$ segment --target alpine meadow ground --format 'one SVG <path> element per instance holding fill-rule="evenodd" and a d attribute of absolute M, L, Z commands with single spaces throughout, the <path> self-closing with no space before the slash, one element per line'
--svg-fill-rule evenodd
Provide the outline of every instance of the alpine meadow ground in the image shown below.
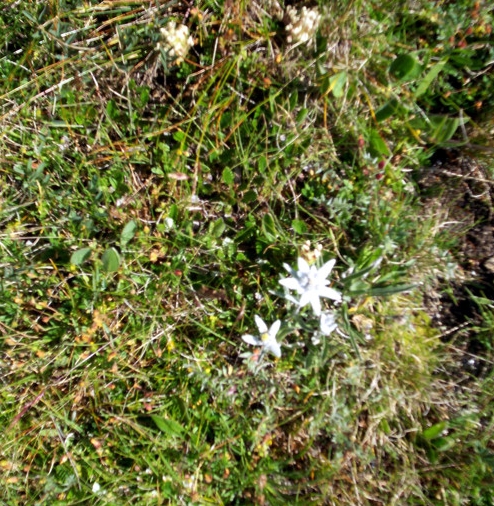
<path fill-rule="evenodd" d="M 5 0 L 0 7 L 0 423 L 0 503 L 7 505 L 286 505 L 490 505 L 494 503 L 493 391 L 494 269 L 493 159 L 494 63 L 493 9 L 489 1 L 408 0 L 404 2 L 348 0 L 339 2 L 106 0 Z"/>

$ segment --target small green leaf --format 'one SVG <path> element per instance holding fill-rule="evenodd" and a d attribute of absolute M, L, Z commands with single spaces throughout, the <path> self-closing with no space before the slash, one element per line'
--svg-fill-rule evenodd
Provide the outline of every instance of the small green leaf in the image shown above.
<path fill-rule="evenodd" d="M 268 165 L 267 158 L 263 155 L 261 155 L 258 160 L 258 168 L 260 173 L 263 174 L 265 171 Z"/>
<path fill-rule="evenodd" d="M 411 290 L 416 287 L 416 285 L 408 284 L 404 284 L 400 285 L 394 285 L 379 287 L 374 287 L 367 291 L 367 295 L 376 297 L 381 296 L 386 296 L 402 292 Z"/>
<path fill-rule="evenodd" d="M 72 253 L 70 260 L 70 263 L 77 266 L 82 265 L 90 256 L 92 251 L 91 248 L 85 247 L 87 248 L 83 248 L 79 249 Z"/>
<path fill-rule="evenodd" d="M 109 248 L 102 255 L 101 259 L 103 266 L 103 270 L 109 273 L 114 272 L 118 270 L 120 266 L 120 256 L 118 252 L 115 248 Z"/>
<path fill-rule="evenodd" d="M 217 239 L 221 237 L 226 228 L 226 225 L 223 219 L 224 218 L 219 218 L 212 223 L 211 222 L 210 228 L 210 232 L 213 237 Z"/>
<path fill-rule="evenodd" d="M 367 294 L 370 288 L 370 285 L 366 282 L 360 279 L 356 279 L 349 285 L 348 290 L 348 292 L 353 295 L 363 294 Z"/>
<path fill-rule="evenodd" d="M 139 99 L 140 103 L 139 102 L 140 107 L 143 107 L 148 103 L 150 94 L 150 88 L 146 86 L 142 86 L 138 88 L 139 95 Z"/>
<path fill-rule="evenodd" d="M 186 138 L 186 134 L 181 130 L 176 130 L 173 134 L 173 139 L 178 142 L 183 142 Z"/>
<path fill-rule="evenodd" d="M 152 420 L 161 431 L 171 436 L 179 436 L 182 434 L 183 430 L 182 426 L 176 421 L 170 418 L 164 418 L 160 416 L 156 415 L 150 415 Z"/>
<path fill-rule="evenodd" d="M 448 141 L 452 138 L 460 124 L 460 118 L 451 118 L 447 116 L 438 115 L 434 115 L 429 117 L 432 128 L 430 135 L 432 139 L 435 143 L 440 144 Z"/>
<path fill-rule="evenodd" d="M 391 99 L 389 101 L 376 111 L 375 116 L 377 122 L 381 122 L 398 113 L 404 108 L 399 107 L 399 103 L 397 99 Z"/>
<path fill-rule="evenodd" d="M 222 179 L 224 183 L 230 186 L 234 183 L 235 177 L 234 173 L 233 172 L 229 167 L 225 167 L 222 172 Z"/>
<path fill-rule="evenodd" d="M 431 442 L 434 448 L 435 449 L 439 452 L 443 452 L 448 450 L 454 446 L 455 446 L 455 439 L 450 437 L 437 437 Z"/>
<path fill-rule="evenodd" d="M 248 204 L 254 202 L 258 199 L 258 195 L 256 191 L 254 190 L 249 190 L 244 193 L 242 200 L 243 203 Z"/>
<path fill-rule="evenodd" d="M 121 237 L 120 240 L 122 245 L 125 245 L 132 240 L 135 235 L 137 229 L 137 225 L 135 221 L 131 219 L 124 227 L 121 233 Z"/>
<path fill-rule="evenodd" d="M 304 221 L 294 219 L 291 224 L 294 231 L 299 234 L 303 234 L 307 232 L 307 226 Z"/>
<path fill-rule="evenodd" d="M 271 242 L 275 240 L 278 234 L 276 228 L 275 222 L 273 217 L 270 213 L 266 213 L 263 217 L 262 222 L 262 230 L 266 238 Z"/>
<path fill-rule="evenodd" d="M 380 422 L 379 425 L 379 426 L 383 432 L 387 435 L 388 435 L 391 433 L 391 429 L 389 424 L 387 420 L 383 418 Z"/>
<path fill-rule="evenodd" d="M 289 103 L 290 111 L 293 111 L 297 105 L 298 103 L 298 92 L 296 88 L 291 94 L 289 98 Z"/>
<path fill-rule="evenodd" d="M 414 94 L 415 98 L 417 98 L 424 94 L 432 83 L 435 78 L 437 77 L 444 67 L 448 60 L 449 59 L 445 58 L 433 66 L 426 75 L 420 82 Z"/>
<path fill-rule="evenodd" d="M 220 127 L 222 130 L 226 130 L 231 127 L 234 121 L 233 115 L 231 112 L 225 111 L 221 116 L 220 123 Z"/>
<path fill-rule="evenodd" d="M 440 421 L 442 422 L 437 423 L 426 429 L 422 432 L 422 437 L 427 440 L 431 440 L 436 438 L 440 436 L 442 432 L 446 429 L 447 425 L 448 424 L 444 421 Z"/>
<path fill-rule="evenodd" d="M 176 204 L 172 204 L 169 209 L 168 217 L 172 218 L 175 221 L 177 221 L 179 217 L 179 209 L 177 205 Z"/>
<path fill-rule="evenodd" d="M 489 467 L 491 472 L 494 472 L 494 453 L 486 449 L 481 449 L 478 453 L 479 457 L 482 461 L 483 463 Z"/>
<path fill-rule="evenodd" d="M 111 119 L 115 119 L 118 117 L 119 113 L 118 106 L 117 106 L 115 101 L 113 99 L 108 101 L 106 109 L 107 113 L 110 118 Z"/>
<path fill-rule="evenodd" d="M 386 143 L 377 130 L 371 130 L 369 134 L 369 148 L 371 156 L 381 157 L 382 156 L 386 157 L 390 155 L 390 151 Z"/>
<path fill-rule="evenodd" d="M 329 84 L 328 91 L 332 91 L 335 98 L 341 98 L 344 93 L 344 89 L 347 82 L 347 72 L 343 71 L 332 76 L 329 80 Z"/>
<path fill-rule="evenodd" d="M 299 126 L 302 122 L 303 123 L 307 116 L 309 111 L 307 108 L 302 108 L 299 113 L 298 113 L 295 121 Z"/>
<path fill-rule="evenodd" d="M 390 74 L 397 79 L 402 80 L 406 80 L 416 78 L 419 74 L 420 76 L 421 68 L 420 64 L 416 61 L 414 57 L 408 54 L 403 54 L 398 56 L 391 64 L 389 70 Z"/>

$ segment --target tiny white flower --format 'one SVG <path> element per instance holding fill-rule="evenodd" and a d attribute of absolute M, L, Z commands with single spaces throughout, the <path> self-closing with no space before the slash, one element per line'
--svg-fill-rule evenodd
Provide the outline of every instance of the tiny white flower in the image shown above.
<path fill-rule="evenodd" d="M 189 50 L 194 44 L 194 39 L 190 34 L 189 29 L 186 25 L 178 24 L 174 21 L 169 21 L 165 27 L 161 28 L 161 40 L 157 46 L 158 51 L 161 47 L 162 48 L 169 53 L 170 56 L 176 58 L 176 63 L 179 63 L 184 60 Z"/>
<path fill-rule="evenodd" d="M 303 6 L 301 11 L 297 11 L 295 7 L 288 6 L 286 12 L 289 22 L 286 26 L 287 40 L 290 43 L 306 43 L 314 40 L 318 28 L 321 20 L 321 16 L 317 8 L 309 9 Z"/>
<path fill-rule="evenodd" d="M 254 318 L 260 334 L 259 337 L 248 334 L 242 336 L 243 341 L 251 345 L 258 346 L 262 346 L 265 351 L 271 353 L 277 357 L 281 357 L 281 348 L 279 344 L 276 340 L 276 336 L 281 326 L 281 320 L 276 320 L 269 329 L 263 320 L 259 316 L 255 315 Z"/>
<path fill-rule="evenodd" d="M 164 219 L 164 222 L 166 230 L 170 231 L 174 229 L 175 227 L 175 223 L 173 219 L 174 218 L 168 217 Z"/>
<path fill-rule="evenodd" d="M 98 494 L 99 493 L 101 489 L 100 485 L 96 482 L 94 482 L 92 487 L 92 491 L 94 494 Z"/>
<path fill-rule="evenodd" d="M 320 319 L 320 330 L 323 335 L 328 336 L 337 328 L 337 324 L 335 321 L 335 315 L 330 312 L 322 312 Z"/>
<path fill-rule="evenodd" d="M 311 341 L 314 346 L 315 346 L 319 345 L 321 341 L 320 334 L 321 333 L 317 333 L 311 337 Z"/>
<path fill-rule="evenodd" d="M 279 281 L 281 285 L 291 290 L 295 290 L 301 297 L 298 301 L 298 306 L 303 307 L 310 303 L 316 316 L 320 316 L 321 312 L 321 306 L 320 297 L 328 298 L 338 302 L 341 301 L 341 293 L 327 286 L 330 282 L 326 279 L 331 272 L 336 261 L 335 259 L 330 260 L 319 269 L 314 265 L 310 266 L 304 258 L 298 257 L 298 271 L 296 271 L 286 264 L 283 264 L 285 268 L 293 277 L 284 278 Z"/>

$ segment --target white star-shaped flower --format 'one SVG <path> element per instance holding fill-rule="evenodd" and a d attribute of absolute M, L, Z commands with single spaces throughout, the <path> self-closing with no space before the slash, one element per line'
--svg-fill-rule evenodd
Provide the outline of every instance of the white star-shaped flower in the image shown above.
<path fill-rule="evenodd" d="M 276 340 L 276 335 L 281 327 L 281 320 L 276 320 L 269 329 L 263 320 L 259 316 L 255 315 L 254 318 L 260 334 L 259 337 L 248 334 L 242 336 L 243 341 L 254 346 L 262 346 L 264 351 L 271 353 L 277 357 L 281 357 L 281 348 L 279 344 Z"/>
<path fill-rule="evenodd" d="M 341 293 L 327 286 L 331 282 L 326 279 L 331 272 L 337 260 L 333 259 L 326 263 L 319 269 L 314 265 L 310 266 L 305 259 L 299 257 L 297 262 L 298 264 L 298 270 L 296 271 L 286 264 L 284 264 L 285 269 L 290 273 L 292 277 L 284 278 L 279 281 L 281 285 L 291 290 L 295 290 L 301 297 L 298 301 L 298 306 L 303 307 L 310 303 L 316 316 L 320 316 L 321 312 L 321 306 L 320 297 L 328 298 L 338 302 L 341 301 Z"/>

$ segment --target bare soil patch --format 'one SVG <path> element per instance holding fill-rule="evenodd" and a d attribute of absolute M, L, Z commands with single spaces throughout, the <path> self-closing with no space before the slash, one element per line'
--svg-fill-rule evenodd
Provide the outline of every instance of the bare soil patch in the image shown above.
<path fill-rule="evenodd" d="M 482 297 L 494 301 L 494 184 L 481 162 L 457 150 L 438 150 L 430 167 L 423 169 L 419 175 L 418 182 L 425 206 L 441 207 L 447 217 L 447 230 L 459 237 L 454 253 L 465 274 L 459 279 L 447 283 L 436 293 L 426 294 L 425 303 L 434 324 L 440 330 L 443 341 L 451 344 L 458 367 L 463 374 L 476 377 L 487 374 L 492 368 L 489 362 L 482 358 L 492 346 L 492 337 L 479 330 L 482 322 L 479 305 L 475 303 L 475 297 Z"/>

